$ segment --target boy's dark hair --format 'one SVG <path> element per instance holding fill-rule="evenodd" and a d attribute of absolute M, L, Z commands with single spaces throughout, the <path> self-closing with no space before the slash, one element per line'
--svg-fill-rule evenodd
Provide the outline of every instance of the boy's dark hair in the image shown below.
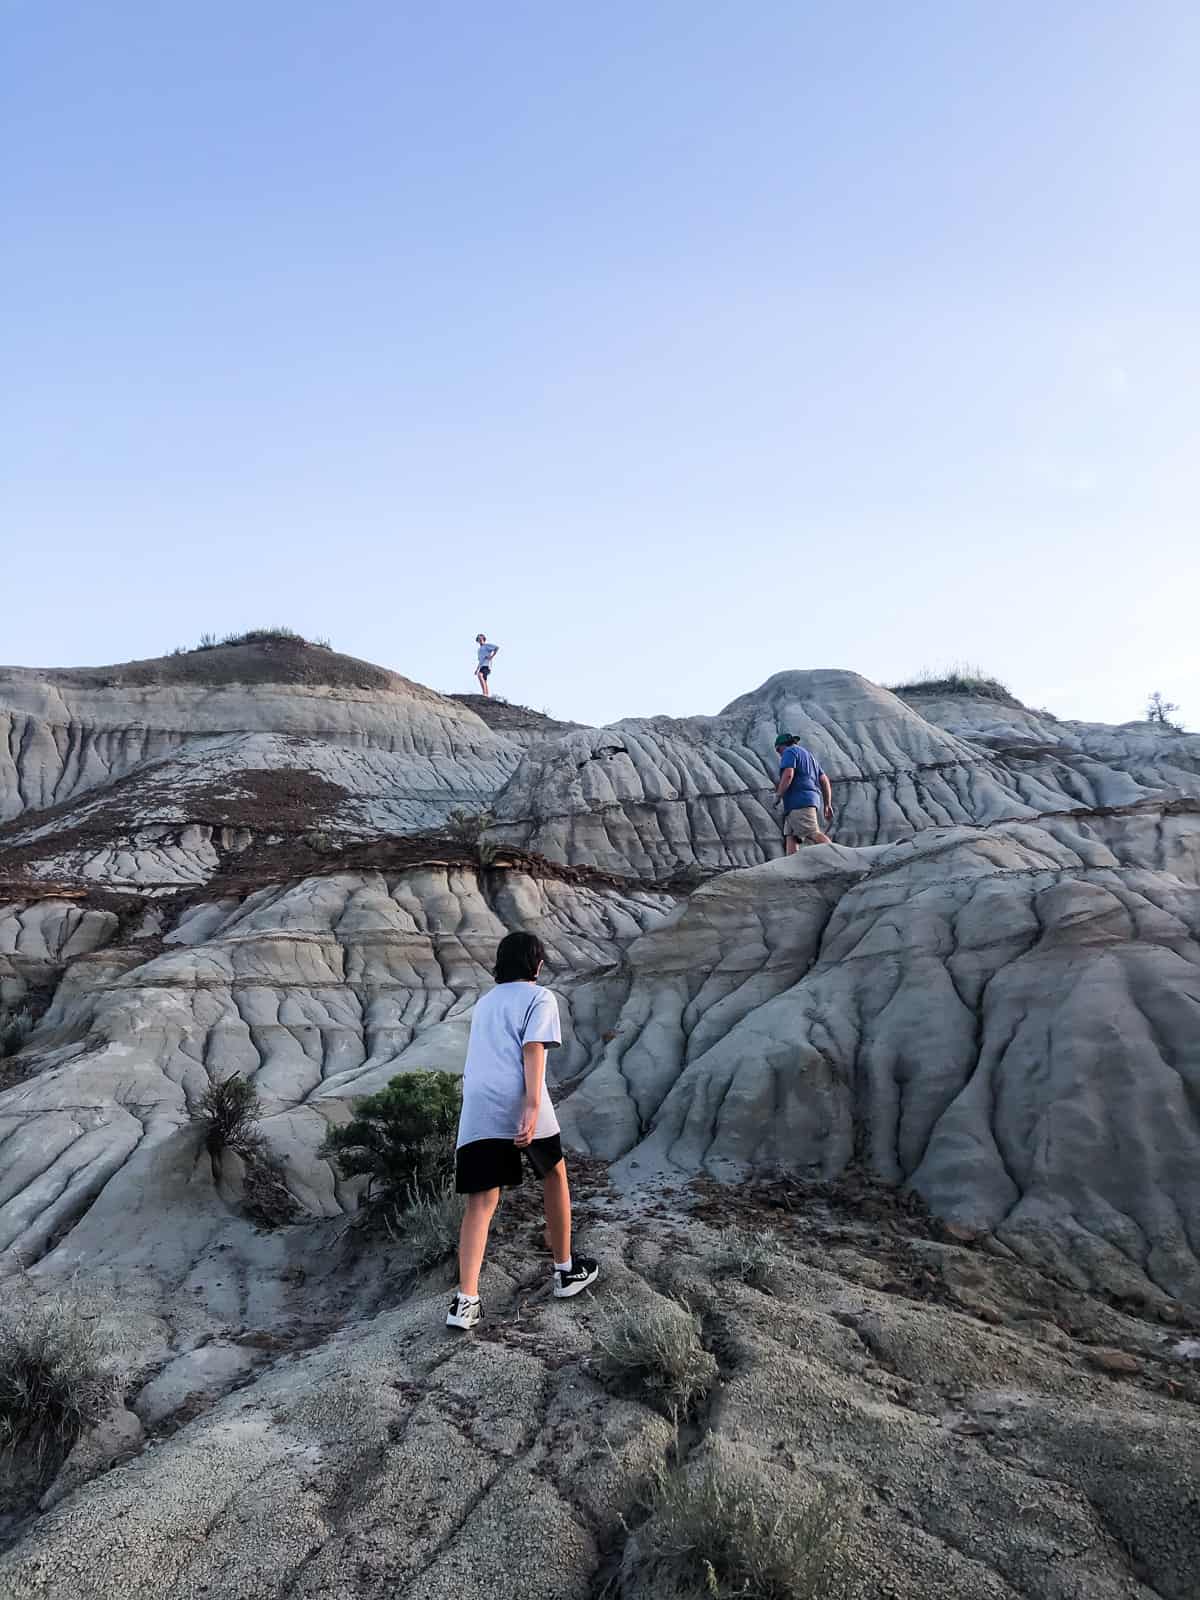
<path fill-rule="evenodd" d="M 515 932 L 505 936 L 497 949 L 494 976 L 496 983 L 534 980 L 539 966 L 545 959 L 545 950 L 541 940 L 531 933 Z"/>

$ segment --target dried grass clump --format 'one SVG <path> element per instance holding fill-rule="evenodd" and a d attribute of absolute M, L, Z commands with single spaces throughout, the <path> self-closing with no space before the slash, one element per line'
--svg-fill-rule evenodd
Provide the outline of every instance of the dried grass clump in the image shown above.
<path fill-rule="evenodd" d="M 0 1315 L 0 1451 L 24 1456 L 36 1469 L 52 1469 L 66 1456 L 81 1433 L 101 1421 L 115 1397 L 115 1379 L 105 1364 L 103 1350 L 93 1322 L 86 1320 L 72 1297 L 62 1293 L 45 1300 L 10 1303 Z"/>
<path fill-rule="evenodd" d="M 170 652 L 174 656 L 203 652 L 224 647 L 276 642 L 291 642 L 328 650 L 332 649 L 329 639 L 323 636 L 317 636 L 311 640 L 287 626 L 277 625 L 236 632 L 232 632 L 219 636 L 212 632 L 204 632 L 194 647 L 177 647 Z"/>
<path fill-rule="evenodd" d="M 261 1144 L 258 1148 L 243 1156 L 242 1205 L 247 1218 L 263 1228 L 273 1228 L 296 1222 L 302 1211 L 287 1184 L 283 1164 Z"/>
<path fill-rule="evenodd" d="M 602 1323 L 596 1334 L 597 1364 L 602 1377 L 616 1390 L 650 1405 L 673 1420 L 695 1410 L 714 1383 L 718 1372 L 716 1360 L 702 1345 L 700 1319 L 678 1302 L 660 1298 L 652 1303 L 628 1306 Z"/>
<path fill-rule="evenodd" d="M 941 670 L 925 669 L 911 681 L 887 686 L 891 692 L 901 698 L 912 696 L 972 696 L 996 701 L 1014 708 L 1025 709 L 1005 683 L 989 675 L 976 664 L 959 662 Z"/>
<path fill-rule="evenodd" d="M 781 1247 L 777 1236 L 765 1230 L 747 1234 L 730 1227 L 722 1232 L 713 1262 L 714 1272 L 723 1277 L 732 1277 L 764 1293 L 774 1293 L 779 1270 L 789 1262 L 790 1256 Z"/>
<path fill-rule="evenodd" d="M 456 1193 L 452 1180 L 447 1179 L 431 1190 L 412 1189 L 407 1206 L 386 1220 L 389 1235 L 405 1248 L 414 1271 L 423 1272 L 441 1264 L 455 1256 L 465 1209 L 465 1196 Z"/>
<path fill-rule="evenodd" d="M 844 1592 L 845 1511 L 832 1490 L 823 1488 L 804 1504 L 780 1504 L 772 1488 L 745 1471 L 732 1470 L 711 1450 L 700 1466 L 660 1472 L 651 1483 L 647 1506 L 650 1516 L 626 1545 L 616 1587 L 621 1600 L 837 1600 Z"/>

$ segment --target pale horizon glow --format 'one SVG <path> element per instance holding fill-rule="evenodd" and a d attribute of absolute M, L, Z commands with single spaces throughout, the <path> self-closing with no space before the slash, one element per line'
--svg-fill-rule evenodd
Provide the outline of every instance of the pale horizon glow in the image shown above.
<path fill-rule="evenodd" d="M 0 663 L 89 666 L 161 654 L 200 637 L 280 622 L 447 692 L 472 692 L 477 631 L 500 643 L 495 692 L 571 720 L 713 712 L 782 669 L 841 666 L 887 684 L 965 660 L 1063 718 L 1134 720 L 1156 688 L 1200 728 L 1196 603 L 1200 582 L 1200 11 L 1184 0 L 845 7 L 821 2 L 465 5 L 449 10 L 370 0 L 327 6 L 65 2 L 55 7 L 0 5 L 0 190 L 6 222 L 0 307 L 6 380 L 0 403 Z"/>

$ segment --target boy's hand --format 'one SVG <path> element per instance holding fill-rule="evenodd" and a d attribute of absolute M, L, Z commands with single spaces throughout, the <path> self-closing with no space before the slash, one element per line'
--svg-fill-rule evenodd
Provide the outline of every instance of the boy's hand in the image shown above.
<path fill-rule="evenodd" d="M 527 1101 L 523 1103 L 520 1122 L 514 1142 L 520 1148 L 528 1146 L 532 1141 L 537 1122 L 539 1107 L 536 1102 L 532 1103 Z"/>

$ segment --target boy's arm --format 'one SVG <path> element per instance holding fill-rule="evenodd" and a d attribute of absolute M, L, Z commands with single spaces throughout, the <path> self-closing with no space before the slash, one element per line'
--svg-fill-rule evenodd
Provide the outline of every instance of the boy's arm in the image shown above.
<path fill-rule="evenodd" d="M 827 776 L 822 770 L 819 780 L 824 803 L 825 819 L 831 821 L 833 813 L 831 784 Z"/>
<path fill-rule="evenodd" d="M 794 767 L 787 767 L 782 771 L 775 791 L 777 798 L 782 798 L 792 783 L 795 773 Z"/>
<path fill-rule="evenodd" d="M 525 1087 L 525 1092 L 520 1121 L 515 1140 L 518 1147 L 528 1146 L 533 1139 L 542 1097 L 546 1060 L 546 1045 L 539 1042 L 529 1042 L 522 1046 Z"/>

